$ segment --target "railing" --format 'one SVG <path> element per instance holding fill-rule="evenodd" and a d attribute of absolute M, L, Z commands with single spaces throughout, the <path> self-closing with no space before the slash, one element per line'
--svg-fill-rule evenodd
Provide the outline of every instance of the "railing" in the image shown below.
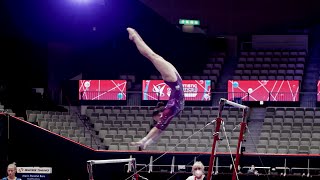
<path fill-rule="evenodd" d="M 25 122 L 21 120 L 14 119 L 10 116 L 0 115 L 0 130 L 2 130 L 1 147 L 4 151 L 0 156 L 5 158 L 4 163 L 8 164 L 7 160 L 18 159 L 21 164 L 27 164 L 31 162 L 36 162 L 39 164 L 45 164 L 49 167 L 56 169 L 55 177 L 62 180 L 65 175 L 64 169 L 69 167 L 68 176 L 73 179 L 81 179 L 86 176 L 87 171 L 78 171 L 83 168 L 88 160 L 93 158 L 110 159 L 134 156 L 139 161 L 138 170 L 145 166 L 147 171 L 152 168 L 151 172 L 141 172 L 149 175 L 159 172 L 158 176 L 164 177 L 166 174 L 170 176 L 192 171 L 190 165 L 196 160 L 202 161 L 204 165 L 208 165 L 209 153 L 189 153 L 191 154 L 168 153 L 159 161 L 153 161 L 152 166 L 146 167 L 150 162 L 150 158 L 154 159 L 164 152 L 151 152 L 146 153 L 120 152 L 106 151 L 94 152 L 81 146 L 74 146 L 74 143 L 64 143 L 64 140 L 50 133 L 44 133 L 44 131 L 34 125 Z M 248 169 L 247 165 L 255 165 L 260 175 L 270 175 L 269 179 L 279 179 L 273 176 L 283 176 L 283 172 L 287 172 L 286 176 L 295 175 L 301 179 L 301 176 L 311 176 L 315 179 L 319 178 L 319 155 L 302 155 L 296 154 L 292 155 L 262 154 L 246 154 L 240 158 L 243 163 L 241 167 L 243 174 L 238 176 L 245 176 Z M 216 161 L 215 172 L 219 172 L 214 176 L 222 175 L 226 178 L 225 174 L 231 175 L 230 165 L 231 163 L 230 154 L 218 154 L 219 160 Z M 100 179 L 105 178 L 105 173 L 123 174 L 123 168 L 118 166 L 108 166 L 108 168 L 98 168 L 96 173 Z M 22 146 L 27 146 L 22 154 L 20 150 Z M 51 158 L 42 158 L 49 154 Z M 10 149 L 10 153 L 6 152 L 6 149 Z M 173 166 L 174 171 L 170 172 Z M 158 179 L 156 177 L 148 179 Z M 206 172 L 208 167 L 206 166 Z M 6 167 L 2 167 L 4 170 Z M 271 171 L 269 174 L 269 168 Z M 265 179 L 260 177 L 259 179 Z"/>
<path fill-rule="evenodd" d="M 255 166 L 253 171 L 249 171 L 253 166 L 240 166 L 239 176 L 250 179 L 255 179 L 250 176 L 269 176 L 273 178 L 277 178 L 289 176 L 293 177 L 306 178 L 313 178 L 311 177 L 317 178 L 320 176 L 319 174 L 320 168 L 309 167 L 309 159 L 304 167 L 274 166 L 275 167 L 267 166 Z M 164 165 L 152 165 L 152 168 L 143 168 L 148 166 L 148 164 L 137 164 L 137 169 L 143 169 L 139 172 L 142 174 L 153 172 L 151 173 L 168 173 L 173 174 L 172 177 L 176 174 L 190 174 L 192 171 L 192 165 L 174 165 L 170 164 Z M 228 164 L 221 165 L 217 163 L 213 176 L 219 176 L 226 177 L 232 175 L 232 170 Z M 124 164 L 124 169 L 129 169 L 128 164 Z M 204 166 L 205 173 L 208 170 L 209 166 Z M 285 166 L 286 159 L 282 162 Z M 256 178 L 257 180 L 261 178 Z"/>
<path fill-rule="evenodd" d="M 281 103 L 287 103 L 289 106 L 292 102 L 296 106 L 303 102 L 303 105 L 309 107 L 316 107 L 317 98 L 320 99 L 318 93 L 308 92 L 299 92 L 295 93 L 289 92 L 264 92 L 256 92 L 252 93 L 246 92 L 185 92 L 185 100 L 186 104 L 199 105 L 216 105 L 219 101 L 220 98 L 225 98 L 232 101 L 239 103 L 256 103 L 262 105 Z M 87 91 L 83 93 L 79 92 L 79 100 L 81 100 L 82 104 L 90 104 L 91 101 L 96 103 L 99 101 L 114 103 L 125 105 L 137 106 L 152 103 L 154 104 L 154 101 L 166 101 L 169 99 L 170 93 L 148 92 L 135 91 L 121 92 L 117 92 Z"/>
<path fill-rule="evenodd" d="M 98 150 L 99 149 L 103 149 L 102 148 L 98 142 L 97 143 L 96 134 L 95 136 L 94 131 L 91 125 L 91 123 L 89 117 L 85 115 L 81 115 L 78 113 L 76 113 L 76 114 L 78 118 L 77 120 L 78 120 L 79 122 L 80 120 L 83 125 L 83 133 L 84 137 L 87 137 L 88 134 L 90 137 L 90 147 L 93 148 L 95 147 L 93 146 L 96 146 Z"/>
<path fill-rule="evenodd" d="M 72 106 L 71 102 L 68 97 L 65 97 L 68 103 L 68 105 L 69 111 L 68 109 L 69 115 L 73 115 L 77 117 L 77 122 L 80 121 L 83 126 L 83 133 L 84 137 L 88 137 L 87 135 L 91 136 L 90 137 L 90 147 L 92 148 L 96 147 L 98 149 L 102 149 L 101 144 L 97 142 L 96 135 L 95 136 L 94 131 L 91 125 L 90 119 L 89 117 L 85 115 L 81 115 L 81 112 L 77 110 L 76 111 L 71 113 L 71 106 Z"/>

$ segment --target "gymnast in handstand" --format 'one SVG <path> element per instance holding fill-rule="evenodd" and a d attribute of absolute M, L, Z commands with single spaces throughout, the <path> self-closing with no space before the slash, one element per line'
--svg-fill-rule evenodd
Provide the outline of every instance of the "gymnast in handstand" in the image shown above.
<path fill-rule="evenodd" d="M 181 76 L 173 65 L 167 61 L 162 57 L 154 52 L 143 40 L 140 36 L 135 30 L 131 28 L 127 28 L 129 35 L 129 39 L 134 42 L 136 46 L 140 53 L 152 62 L 155 67 L 160 73 L 164 81 L 171 89 L 171 93 L 168 101 L 166 105 L 158 103 L 156 108 L 154 110 L 153 114 L 153 118 L 157 123 L 144 138 L 137 142 L 132 142 L 131 145 L 136 146 L 140 146 L 143 150 L 149 145 L 156 141 L 169 124 L 171 120 L 181 112 L 184 108 L 184 94 Z"/>

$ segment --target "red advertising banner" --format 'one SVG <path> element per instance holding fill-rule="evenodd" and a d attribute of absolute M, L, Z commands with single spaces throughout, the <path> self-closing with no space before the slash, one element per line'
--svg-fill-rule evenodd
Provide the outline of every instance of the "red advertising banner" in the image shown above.
<path fill-rule="evenodd" d="M 126 100 L 126 87 L 127 81 L 125 80 L 79 80 L 79 100 Z"/>
<path fill-rule="evenodd" d="M 188 101 L 210 101 L 211 99 L 211 80 L 183 80 L 183 87 L 185 95 L 185 100 Z M 142 86 L 143 95 L 142 99 L 145 100 L 168 100 L 171 92 L 171 88 L 165 84 L 163 80 L 143 80 L 143 88 Z"/>
<path fill-rule="evenodd" d="M 299 81 L 295 80 L 228 80 L 228 99 L 233 101 L 241 99 L 243 101 L 299 101 Z"/>

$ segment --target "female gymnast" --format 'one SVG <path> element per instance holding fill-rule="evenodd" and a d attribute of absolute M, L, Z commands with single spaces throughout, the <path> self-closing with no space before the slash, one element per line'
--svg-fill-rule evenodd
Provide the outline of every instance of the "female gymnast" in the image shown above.
<path fill-rule="evenodd" d="M 16 163 L 11 163 L 13 164 L 9 164 L 7 168 L 7 174 L 8 176 L 1 179 L 4 180 L 21 180 L 21 179 L 16 177 L 15 175 L 17 171 Z"/>
<path fill-rule="evenodd" d="M 134 42 L 136 46 L 140 53 L 152 62 L 155 67 L 160 73 L 164 81 L 171 89 L 171 93 L 168 101 L 166 105 L 159 102 L 153 113 L 153 118 L 157 123 L 144 138 L 137 142 L 132 142 L 131 145 L 138 146 L 143 149 L 157 140 L 173 118 L 179 114 L 184 108 L 184 94 L 181 76 L 173 65 L 167 61 L 162 57 L 154 52 L 143 40 L 140 36 L 135 30 L 131 28 L 127 28 L 129 35 L 129 39 Z"/>

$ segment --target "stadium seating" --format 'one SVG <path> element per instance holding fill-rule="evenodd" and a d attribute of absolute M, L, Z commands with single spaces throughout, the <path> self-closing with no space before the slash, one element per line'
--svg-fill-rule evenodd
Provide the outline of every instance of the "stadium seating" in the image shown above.
<path fill-rule="evenodd" d="M 259 153 L 300 154 L 298 153 L 309 154 L 319 154 L 320 136 L 320 109 L 310 108 L 267 108 L 266 116 L 264 120 L 256 150 Z M 107 106 L 103 107 L 99 106 L 89 106 L 86 111 L 91 120 L 94 125 L 94 129 L 106 148 L 110 150 L 138 150 L 137 147 L 129 146 L 129 142 L 138 141 L 148 133 L 153 124 L 151 116 L 152 107 L 129 107 Z M 149 146 L 147 150 L 164 151 L 199 152 L 210 152 L 211 148 L 214 125 L 205 126 L 218 115 L 218 107 L 186 107 L 179 117 L 173 119 L 165 131 L 157 144 Z M 231 150 L 235 152 L 238 140 L 239 132 L 239 128 L 234 128 L 242 121 L 242 113 L 236 108 L 226 108 L 222 113 L 225 123 L 225 127 Z M 219 141 L 218 152 L 229 152 L 228 145 L 225 135 L 221 127 L 220 137 L 223 140 Z"/>
<path fill-rule="evenodd" d="M 80 121 L 78 116 L 76 115 L 70 115 L 69 112 L 46 111 L 30 110 L 26 110 L 27 116 L 27 121 L 36 124 L 43 128 L 67 138 L 71 139 L 82 144 L 90 146 L 91 146 L 92 143 L 92 147 L 98 149 L 98 144 L 95 143 L 91 138 L 91 134 L 90 130 L 85 128 L 83 122 Z"/>
<path fill-rule="evenodd" d="M 233 79 L 238 80 L 294 80 L 298 80 L 302 81 L 302 79 L 304 72 L 307 55 L 305 51 L 298 51 L 294 50 L 288 51 L 282 51 L 249 51 L 240 52 L 239 60 Z"/>
<path fill-rule="evenodd" d="M 0 113 L 4 112 L 7 113 L 12 116 L 16 116 L 16 112 L 15 114 L 12 110 L 13 109 L 5 108 L 5 105 L 1 104 L 1 101 L 0 103 Z M 19 117 L 21 119 L 25 119 L 23 117 Z"/>
<path fill-rule="evenodd" d="M 226 56 L 226 54 L 222 52 L 218 53 L 216 53 L 212 55 L 213 56 L 209 58 L 207 63 L 204 68 L 202 74 L 198 75 L 190 75 L 184 74 L 182 78 L 186 80 L 211 80 L 212 82 L 212 88 L 216 84 L 221 73 L 223 69 L 223 66 L 225 62 Z M 151 75 L 150 78 L 151 80 L 162 79 L 162 77 L 157 75 Z"/>
<path fill-rule="evenodd" d="M 122 80 L 127 80 L 127 89 L 131 89 L 134 83 L 135 84 L 136 83 L 136 79 L 135 75 L 120 75 L 119 79 L 120 78 Z"/>
<path fill-rule="evenodd" d="M 219 77 L 222 72 L 224 63 L 225 63 L 226 55 L 225 53 L 219 53 L 214 55 L 212 56 L 214 57 L 209 58 L 208 63 L 207 63 L 205 68 L 203 71 L 203 75 L 208 76 L 208 78 L 204 78 L 202 77 L 199 79 L 208 79 L 212 80 L 216 84 Z M 194 77 L 191 78 L 194 79 Z"/>
<path fill-rule="evenodd" d="M 151 114 L 153 107 L 121 107 L 113 106 L 99 107 L 89 106 L 86 111 L 86 113 L 90 118 L 95 130 L 99 135 L 99 137 L 108 150 L 138 150 L 137 147 L 129 146 L 129 142 L 138 141 L 148 133 L 153 124 Z M 204 128 L 207 124 L 217 116 L 218 112 L 218 107 L 186 107 L 179 117 L 173 119 L 157 144 L 148 147 L 148 150 L 171 151 L 188 151 L 211 152 L 212 135 L 215 126 L 211 125 Z M 232 108 L 223 110 L 222 114 L 225 120 L 225 126 L 227 134 L 232 151 L 235 151 L 239 133 L 239 129 L 232 130 L 241 120 L 242 115 L 237 108 Z M 220 135 L 223 140 L 219 142 L 220 145 L 218 149 L 219 152 L 227 152 L 227 143 L 224 132 L 222 130 Z"/>
<path fill-rule="evenodd" d="M 292 154 L 320 154 L 319 144 L 320 146 L 320 109 L 316 108 L 301 108 L 303 107 L 291 108 L 293 107 L 284 108 L 269 107 L 267 110 L 260 136 L 258 147 L 258 153 L 269 153 Z"/>
<path fill-rule="evenodd" d="M 260 153 L 297 154 L 320 154 L 320 109 L 314 108 L 291 108 L 268 107 L 266 113 L 256 148 L 256 152 Z M 154 125 L 151 115 L 154 107 L 144 106 L 88 106 L 86 110 L 86 115 L 88 116 L 93 127 L 94 133 L 101 144 L 108 150 L 138 150 L 138 148 L 129 145 L 130 142 L 137 141 L 144 137 Z M 147 150 L 162 151 L 197 152 L 211 152 L 212 136 L 214 129 L 214 125 L 207 125 L 210 121 L 214 120 L 218 113 L 218 107 L 189 107 L 187 106 L 179 116 L 174 118 L 162 135 L 160 139 L 156 144 L 149 146 Z M 275 50 L 273 51 L 250 51 L 240 52 L 239 62 L 235 71 L 233 79 L 250 80 L 302 80 L 304 72 L 307 55 L 305 51 L 290 50 L 286 51 Z M 34 123 L 38 123 L 39 126 L 83 144 L 90 145 L 91 132 L 88 130 L 84 132 L 84 127 L 76 115 L 70 115 L 66 112 L 44 111 L 33 111 L 27 110 L 27 121 Z M 237 126 L 242 120 L 242 112 L 235 108 L 225 108 L 222 113 L 226 132 L 221 128 L 217 151 L 228 153 L 230 148 L 232 152 L 236 151 L 239 133 L 239 127 Z M 222 71 L 226 56 L 224 53 L 219 53 L 209 59 L 201 75 L 190 75 L 184 74 L 182 79 L 208 79 L 212 80 L 212 86 L 216 83 Z M 119 79 L 124 79 L 128 80 L 128 86 L 135 85 L 136 80 L 134 75 L 121 75 Z M 152 75 L 149 79 L 163 79 L 156 75 Z M 0 110 L 4 108 L 0 104 Z"/>
<path fill-rule="evenodd" d="M 320 154 L 320 108 L 288 107 L 267 107 L 263 123 L 256 148 L 256 152 L 265 154 Z M 151 116 L 154 107 L 144 106 L 88 106 L 86 110 L 86 114 L 89 118 L 92 125 L 98 141 L 108 150 L 138 150 L 138 148 L 129 145 L 129 142 L 137 141 L 144 137 L 152 127 L 154 123 Z M 147 150 L 162 151 L 197 152 L 211 152 L 212 136 L 214 129 L 214 125 L 207 125 L 210 121 L 214 120 L 218 113 L 218 107 L 191 107 L 187 106 L 184 110 L 178 117 L 174 118 L 157 143 L 148 147 Z M 90 146 L 91 133 L 88 129 L 84 134 L 84 127 L 83 123 L 78 121 L 77 115 L 71 115 L 67 112 L 43 111 L 35 111 L 27 110 L 28 121 L 34 123 L 38 123 L 40 127 L 47 129 L 55 133 L 83 144 Z M 236 151 L 239 133 L 237 126 L 242 120 L 242 113 L 239 109 L 226 107 L 222 113 L 226 135 L 221 127 L 220 134 L 221 141 L 218 142 L 217 152 L 229 152 L 229 144 L 232 152 Z M 98 148 L 97 144 L 92 147 Z"/>

